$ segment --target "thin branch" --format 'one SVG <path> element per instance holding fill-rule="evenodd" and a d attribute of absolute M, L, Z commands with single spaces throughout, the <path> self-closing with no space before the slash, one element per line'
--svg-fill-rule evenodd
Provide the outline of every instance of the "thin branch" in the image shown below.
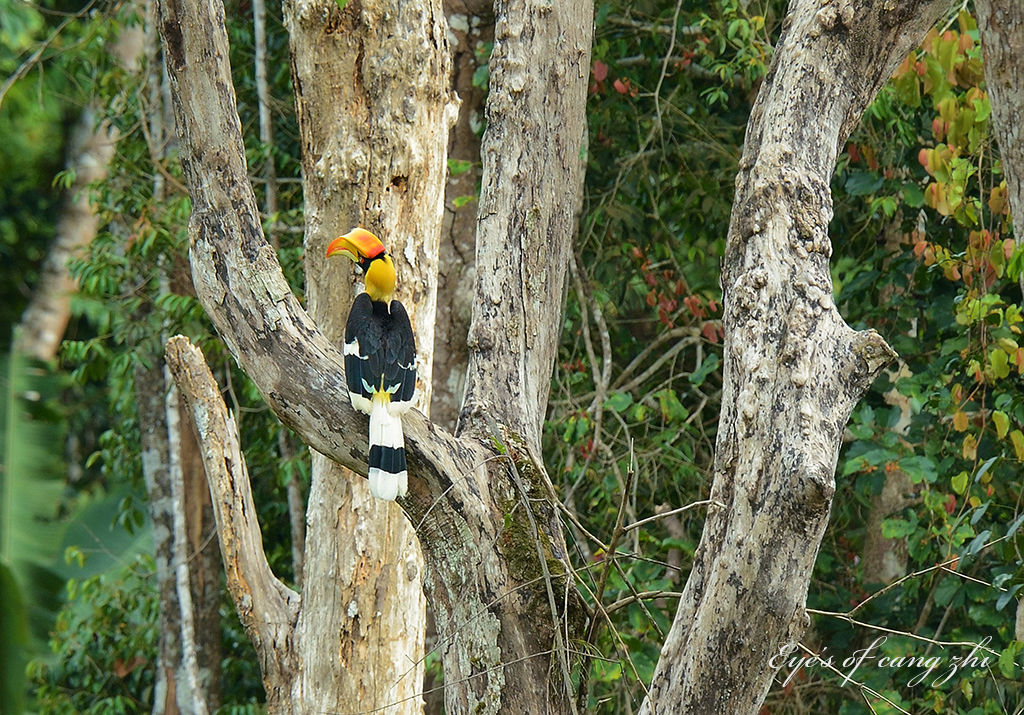
<path fill-rule="evenodd" d="M 622 531 L 630 531 L 662 518 L 685 512 L 698 507 L 712 505 L 721 508 L 726 508 L 724 504 L 717 500 L 713 499 L 709 499 L 701 501 L 694 502 L 685 506 L 648 517 L 624 527 Z"/>
<path fill-rule="evenodd" d="M 633 603 L 645 600 L 652 600 L 662 598 L 674 598 L 678 599 L 682 596 L 682 592 L 663 590 L 658 590 L 654 591 L 645 591 L 623 598 L 603 608 L 607 613 L 611 613 Z"/>
<path fill-rule="evenodd" d="M 807 608 L 805 612 L 809 614 L 832 617 L 845 621 L 851 624 L 894 635 L 909 638 L 942 647 L 975 647 L 997 657 L 1001 654 L 981 644 L 967 641 L 943 641 L 905 631 L 897 630 L 855 619 L 847 613 L 833 612 Z"/>
<path fill-rule="evenodd" d="M 258 105 L 260 142 L 265 152 L 263 178 L 265 186 L 263 211 L 276 223 L 275 215 L 278 211 L 276 170 L 273 149 L 273 129 L 270 111 L 270 95 L 267 77 L 266 11 L 265 0 L 253 0 L 252 7 L 254 24 L 255 68 L 255 76 Z M 266 230 L 268 239 L 274 247 L 278 245 L 271 225 Z"/>
<path fill-rule="evenodd" d="M 703 33 L 703 29 L 699 23 L 677 27 L 674 20 L 678 17 L 677 13 L 671 26 L 664 23 L 639 21 L 631 18 L 616 16 L 608 16 L 606 20 L 608 24 L 654 34 L 662 34 L 671 36 L 680 35 L 696 36 Z"/>
<path fill-rule="evenodd" d="M 632 447 L 631 443 L 630 448 L 630 467 L 627 473 L 613 532 L 606 555 L 607 559 L 614 559 L 618 542 L 625 532 L 623 528 L 623 519 L 626 505 L 635 475 L 635 467 L 633 462 Z M 600 603 L 611 571 L 611 562 L 604 570 L 595 592 L 595 603 Z M 596 621 L 592 621 L 584 639 L 587 644 L 592 644 L 596 635 Z"/>
<path fill-rule="evenodd" d="M 90 11 L 97 0 L 91 0 L 86 6 L 74 14 L 69 14 L 20 66 L 8 77 L 0 88 L 0 107 L 1 109 L 6 95 L 13 85 L 30 71 L 39 61 L 43 53 L 59 36 L 71 21 L 86 16 Z"/>

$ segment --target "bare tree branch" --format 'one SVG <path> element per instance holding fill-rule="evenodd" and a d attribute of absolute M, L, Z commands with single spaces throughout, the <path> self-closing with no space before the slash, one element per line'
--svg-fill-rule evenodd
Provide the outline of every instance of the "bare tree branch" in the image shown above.
<path fill-rule="evenodd" d="M 266 683 L 277 673 L 294 671 L 293 663 L 288 662 L 293 650 L 286 645 L 293 631 L 298 612 L 299 596 L 274 576 L 266 559 L 245 461 L 241 451 L 234 419 L 229 415 L 218 387 L 200 351 L 182 335 L 168 340 L 166 351 L 167 364 L 192 414 L 199 438 L 214 507 L 228 587 L 244 628 L 256 645 Z M 287 693 L 277 693 L 267 688 L 268 706 Z"/>

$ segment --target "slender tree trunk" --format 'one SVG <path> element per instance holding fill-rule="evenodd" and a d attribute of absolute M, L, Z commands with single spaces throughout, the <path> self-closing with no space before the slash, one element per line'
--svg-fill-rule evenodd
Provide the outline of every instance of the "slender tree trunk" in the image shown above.
<path fill-rule="evenodd" d="M 136 372 L 136 387 L 139 392 L 139 418 L 152 440 L 159 439 L 162 444 L 150 451 L 161 459 L 146 466 L 151 518 L 162 534 L 156 545 L 157 572 L 161 617 L 163 624 L 153 713 L 201 714 L 214 711 L 220 704 L 221 648 L 220 625 L 220 561 L 210 495 L 194 433 L 168 374 L 162 374 L 165 367 L 159 362 L 153 369 Z M 151 43 L 147 43 L 149 116 L 147 137 L 155 144 L 150 149 L 155 160 L 163 159 L 172 133 L 167 129 L 169 110 L 164 100 L 166 92 L 162 58 L 156 44 L 155 7 L 149 6 L 147 29 Z M 166 266 L 157 267 L 160 293 L 193 293 L 189 280 L 170 279 Z M 162 173 L 154 173 L 153 195 L 159 200 L 168 193 Z M 157 430 L 162 432 L 159 438 L 152 436 Z"/>
<path fill-rule="evenodd" d="M 827 231 L 832 212 L 829 182 L 838 152 L 861 113 L 900 62 L 947 5 L 943 2 L 923 1 L 894 3 L 866 0 L 837 4 L 824 0 L 795 0 L 749 121 L 737 182 L 722 277 L 725 307 L 724 383 L 711 497 L 727 507 L 710 510 L 695 561 L 641 712 L 757 713 L 776 672 L 771 659 L 796 641 L 807 626 L 806 591 L 835 490 L 834 473 L 843 431 L 851 409 L 894 353 L 877 333 L 850 330 L 833 303 L 828 261 L 832 251 Z"/>
<path fill-rule="evenodd" d="M 977 0 L 976 10 L 985 58 L 984 66 L 987 91 L 991 105 L 993 131 L 999 148 L 1003 171 L 1006 181 L 1011 215 L 1014 221 L 1014 235 L 1018 247 L 1024 246 L 1024 130 L 1021 126 L 1020 117 L 1024 107 L 1024 5 L 1018 0 Z M 1019 282 L 1024 292 L 1024 273 Z"/>
<path fill-rule="evenodd" d="M 162 366 L 158 365 L 148 369 L 135 368 L 135 389 L 138 411 L 143 473 L 145 480 L 154 544 L 154 557 L 160 604 L 160 639 L 153 707 L 154 715 L 173 715 L 178 713 L 176 664 L 181 663 L 181 645 L 180 610 L 173 572 L 174 541 L 173 502 L 168 469 L 170 450 L 164 405 L 165 382 Z"/>

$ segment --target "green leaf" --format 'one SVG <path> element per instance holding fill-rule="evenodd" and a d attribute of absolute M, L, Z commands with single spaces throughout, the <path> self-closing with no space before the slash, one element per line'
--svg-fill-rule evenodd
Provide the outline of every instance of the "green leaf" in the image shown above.
<path fill-rule="evenodd" d="M 904 202 L 912 208 L 921 208 L 924 204 L 924 194 L 922 190 L 917 184 L 912 183 L 908 183 L 903 186 L 902 191 Z"/>
<path fill-rule="evenodd" d="M 632 396 L 627 392 L 615 392 L 604 403 L 605 408 L 617 413 L 620 413 L 629 407 L 633 402 Z"/>
<path fill-rule="evenodd" d="M 1021 648 L 1021 643 L 1018 641 L 1014 641 L 1001 652 L 998 662 L 998 666 L 1001 673 L 1006 679 L 1013 679 L 1015 671 L 1015 657 L 1017 653 Z"/>
<path fill-rule="evenodd" d="M 1024 434 L 1018 429 L 1014 429 L 1010 434 L 1010 438 L 1014 448 L 1016 457 L 1020 461 L 1024 461 Z"/>
<path fill-rule="evenodd" d="M 963 495 L 966 491 L 968 480 L 968 475 L 966 471 L 963 471 L 951 478 L 951 485 L 954 491 L 958 494 Z"/>
<path fill-rule="evenodd" d="M 992 367 L 994 376 L 1000 380 L 1009 376 L 1010 369 L 1006 352 L 999 348 L 994 348 L 990 353 L 989 360 Z"/>
<path fill-rule="evenodd" d="M 946 576 L 935 589 L 934 598 L 936 605 L 943 607 L 948 605 L 956 595 L 960 588 L 960 583 L 958 577 Z"/>
<path fill-rule="evenodd" d="M 989 500 L 977 508 L 973 510 L 973 512 L 969 523 L 973 526 L 977 524 L 977 523 L 983 516 L 993 501 Z"/>
<path fill-rule="evenodd" d="M 916 524 L 897 518 L 883 519 L 881 527 L 882 536 L 887 539 L 904 538 L 914 533 L 916 529 Z"/>
<path fill-rule="evenodd" d="M 849 176 L 845 184 L 845 190 L 851 195 L 856 196 L 872 194 L 879 190 L 882 186 L 884 181 L 882 176 L 874 172 L 860 171 L 852 171 Z"/>
<path fill-rule="evenodd" d="M 986 545 L 991 535 L 991 530 L 984 530 L 972 540 L 964 552 L 965 556 L 973 556 L 982 550 Z"/>
<path fill-rule="evenodd" d="M 985 461 L 978 470 L 975 475 L 974 480 L 975 483 L 979 482 L 984 475 L 989 471 L 993 464 L 997 461 L 998 457 L 992 457 Z"/>
<path fill-rule="evenodd" d="M 996 611 L 1002 611 L 1024 584 L 1018 583 L 1002 593 L 1000 595 L 996 602 Z"/>
<path fill-rule="evenodd" d="M 19 713 L 24 711 L 25 678 L 25 654 L 28 643 L 27 614 L 21 590 L 10 568 L 0 561 L 0 599 L 4 606 L 0 610 L 0 631 L 5 635 L 0 641 L 0 713 Z"/>
<path fill-rule="evenodd" d="M 1014 520 L 1008 528 L 1006 536 L 1008 537 L 1012 537 L 1024 522 L 1024 513 L 1022 513 Z"/>
<path fill-rule="evenodd" d="M 489 67 L 487 63 L 483 63 L 475 69 L 472 79 L 472 85 L 477 88 L 486 90 L 489 82 Z"/>
<path fill-rule="evenodd" d="M 709 353 L 704 359 L 698 369 L 689 376 L 689 382 L 696 386 L 702 385 L 709 374 L 719 367 L 720 360 L 717 353 Z"/>
<path fill-rule="evenodd" d="M 459 176 L 466 173 L 472 168 L 473 164 L 471 161 L 450 158 L 446 161 L 450 176 Z"/>

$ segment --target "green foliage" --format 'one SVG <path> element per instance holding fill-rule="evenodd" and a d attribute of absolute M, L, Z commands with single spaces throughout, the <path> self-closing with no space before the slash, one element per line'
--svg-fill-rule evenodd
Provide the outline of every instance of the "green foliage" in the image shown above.
<path fill-rule="evenodd" d="M 0 563 L 4 570 L 4 589 L 15 606 L 13 610 L 25 614 L 28 632 L 3 640 L 4 662 L 13 662 L 24 655 L 15 652 L 18 642 L 32 653 L 44 641 L 57 606 L 61 582 L 53 570 L 58 558 L 63 524 L 58 520 L 63 495 L 65 470 L 52 445 L 62 443 L 64 426 L 56 400 L 61 381 L 44 367 L 33 365 L 20 355 L 12 354 L 0 366 L 3 372 L 0 429 Z"/>
<path fill-rule="evenodd" d="M 553 383 L 552 410 L 546 433 L 547 463 L 564 499 L 598 543 L 568 524 L 584 596 L 591 601 L 602 582 L 604 605 L 615 604 L 612 629 L 600 623 L 591 642 L 576 647 L 601 653 L 591 664 L 586 711 L 615 713 L 636 710 L 645 695 L 640 683 L 649 681 L 674 613 L 676 598 L 699 538 L 704 512 L 697 508 L 622 534 L 613 559 L 606 551 L 622 501 L 626 523 L 706 498 L 721 385 L 721 295 L 717 276 L 731 209 L 730 198 L 749 106 L 770 58 L 770 43 L 785 8 L 783 3 L 682 3 L 644 2 L 598 4 L 588 112 L 590 136 L 585 204 L 577 250 L 578 281 L 570 284 L 562 350 Z M 639 592 L 666 592 L 657 599 L 635 597 Z M 634 488 L 623 494 L 630 471 L 635 473 Z"/>
<path fill-rule="evenodd" d="M 122 568 L 79 581 L 73 580 L 68 583 L 69 606 L 60 613 L 50 643 L 53 659 L 34 661 L 28 671 L 35 687 L 35 702 L 40 711 L 48 713 L 141 713 L 151 711 L 156 664 L 154 660 L 159 637 L 159 604 L 156 592 L 154 566 L 150 556 L 139 556 Z"/>

